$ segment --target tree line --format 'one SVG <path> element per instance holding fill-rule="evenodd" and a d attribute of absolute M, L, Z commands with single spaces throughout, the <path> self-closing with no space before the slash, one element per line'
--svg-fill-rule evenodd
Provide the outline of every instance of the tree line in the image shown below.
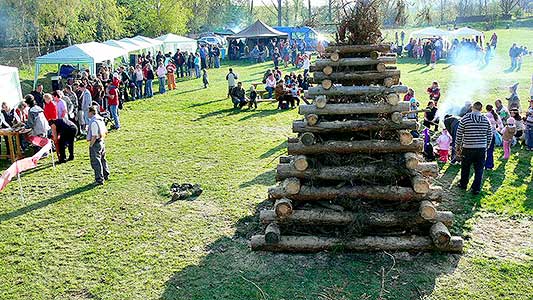
<path fill-rule="evenodd" d="M 323 7 L 312 6 L 312 0 L 1 0 L 0 5 L 0 46 L 17 46 L 34 45 L 41 48 L 57 44 L 70 44 L 91 41 L 102 41 L 140 34 L 153 37 L 164 33 L 193 34 L 227 28 L 238 31 L 258 19 L 262 20 L 271 25 L 297 26 L 302 25 L 309 25 L 333 32 L 344 7 L 355 0 L 328 0 Z M 456 17 L 478 15 L 517 15 L 530 13 L 533 5 L 528 0 L 385 0 L 358 0 L 362 1 L 379 1 L 383 23 L 390 26 L 441 24 L 453 22 Z"/>

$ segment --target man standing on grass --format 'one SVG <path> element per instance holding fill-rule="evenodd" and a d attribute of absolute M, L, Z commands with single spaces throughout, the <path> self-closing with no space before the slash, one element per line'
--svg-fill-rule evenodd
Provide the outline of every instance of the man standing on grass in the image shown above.
<path fill-rule="evenodd" d="M 236 81 L 238 78 L 238 76 L 234 73 L 233 72 L 232 68 L 229 68 L 229 72 L 226 77 L 226 79 L 228 82 L 228 92 L 227 97 L 230 97 L 231 95 L 232 90 L 236 85 Z"/>
<path fill-rule="evenodd" d="M 480 194 L 481 189 L 482 179 L 486 156 L 487 147 L 490 145 L 493 135 L 489 121 L 481 112 L 483 103 L 475 102 L 472 107 L 472 111 L 464 116 L 460 121 L 457 130 L 455 147 L 457 156 L 462 157 L 461 166 L 461 175 L 459 188 L 466 190 L 470 175 L 470 167 L 474 165 L 474 179 L 471 190 L 474 195 Z"/>
<path fill-rule="evenodd" d="M 89 142 L 90 162 L 95 174 L 95 185 L 103 185 L 105 180 L 108 180 L 110 174 L 106 159 L 106 154 L 104 140 L 107 130 L 103 119 L 98 115 L 95 107 L 91 106 L 88 111 L 89 125 L 87 135 L 87 141 Z"/>

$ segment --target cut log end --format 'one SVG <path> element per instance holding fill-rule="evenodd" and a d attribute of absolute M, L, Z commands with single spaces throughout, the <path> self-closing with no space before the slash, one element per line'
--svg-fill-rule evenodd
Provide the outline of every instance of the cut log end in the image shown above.
<path fill-rule="evenodd" d="M 378 63 L 376 66 L 376 70 L 379 72 L 385 72 L 387 69 L 385 64 L 383 63 Z"/>
<path fill-rule="evenodd" d="M 308 125 L 313 126 L 317 124 L 318 122 L 318 115 L 314 114 L 309 114 L 308 116 L 307 114 L 305 118 Z"/>
<path fill-rule="evenodd" d="M 399 140 L 402 145 L 408 145 L 412 144 L 414 138 L 413 137 L 411 133 L 407 130 L 400 130 L 399 132 L 398 130 Z"/>
<path fill-rule="evenodd" d="M 391 115 L 391 119 L 393 122 L 398 124 L 402 122 L 403 118 L 403 114 L 400 112 L 393 112 Z"/>
<path fill-rule="evenodd" d="M 334 52 L 330 54 L 330 59 L 334 62 L 336 62 L 340 60 L 340 57 L 339 53 L 335 52 Z"/>
<path fill-rule="evenodd" d="M 316 143 L 316 138 L 314 134 L 309 132 L 305 132 L 300 136 L 300 140 L 303 145 L 310 146 Z"/>
<path fill-rule="evenodd" d="M 274 210 L 276 214 L 279 218 L 285 218 L 289 216 L 293 213 L 293 208 L 291 199 L 284 198 L 276 200 L 276 201 L 274 205 Z"/>
<path fill-rule="evenodd" d="M 326 96 L 322 96 L 317 96 L 314 100 L 313 102 L 317 108 L 321 109 L 325 107 L 326 107 L 327 101 L 327 100 Z"/>
<path fill-rule="evenodd" d="M 407 168 L 412 170 L 416 169 L 418 165 L 420 160 L 417 154 L 416 154 L 412 152 L 409 152 L 404 154 L 405 162 Z"/>
<path fill-rule="evenodd" d="M 435 207 L 430 201 L 425 200 L 420 203 L 419 212 L 421 217 L 426 220 L 435 220 L 437 216 L 437 211 Z"/>
<path fill-rule="evenodd" d="M 329 76 L 330 75 L 333 73 L 333 67 L 328 65 L 329 66 L 326 66 L 322 69 L 323 73 Z"/>
<path fill-rule="evenodd" d="M 299 190 L 300 192 L 301 185 L 300 180 L 297 178 L 288 178 L 284 180 L 282 184 L 283 189 L 287 194 L 291 195 L 298 194 Z"/>
<path fill-rule="evenodd" d="M 451 235 L 447 227 L 441 222 L 436 222 L 430 229 L 430 235 L 435 245 L 436 246 L 440 248 L 447 247 L 450 243 L 451 239 Z"/>
<path fill-rule="evenodd" d="M 391 105 L 397 105 L 400 101 L 399 95 L 395 93 L 389 93 L 386 98 L 388 103 Z"/>
<path fill-rule="evenodd" d="M 308 160 L 307 160 L 306 156 L 302 155 L 299 155 L 295 157 L 293 161 L 293 166 L 296 170 L 301 171 L 305 171 L 309 166 Z"/>
<path fill-rule="evenodd" d="M 413 188 L 413 189 L 416 193 L 423 194 L 427 194 L 430 190 L 430 185 L 427 179 L 422 176 L 418 175 L 411 177 L 411 180 Z"/>
<path fill-rule="evenodd" d="M 265 232 L 264 239 L 267 244 L 275 244 L 279 242 L 280 240 L 280 231 L 279 226 L 275 223 L 271 223 L 266 227 Z"/>
<path fill-rule="evenodd" d="M 384 86 L 389 88 L 393 86 L 395 82 L 393 78 L 392 77 L 388 77 L 383 80 L 383 82 Z"/>
<path fill-rule="evenodd" d="M 321 85 L 324 89 L 329 90 L 333 85 L 333 84 L 332 80 L 328 79 L 326 79 L 321 82 Z"/>

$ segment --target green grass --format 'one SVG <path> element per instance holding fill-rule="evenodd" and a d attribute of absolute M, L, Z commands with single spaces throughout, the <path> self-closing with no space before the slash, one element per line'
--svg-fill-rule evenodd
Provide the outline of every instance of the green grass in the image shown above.
<path fill-rule="evenodd" d="M 520 218 L 531 221 L 533 214 L 531 168 L 532 155 L 514 148 L 513 158 L 506 162 L 497 159 L 495 170 L 487 174 L 482 195 L 473 197 L 448 186 L 457 180 L 458 166 L 444 167 L 441 182 L 450 196 L 443 206 L 452 208 L 457 216 L 453 231 L 468 236 L 465 255 L 428 253 L 394 261 L 385 253 L 367 254 L 322 253 L 309 255 L 293 255 L 251 252 L 246 244 L 250 235 L 260 230 L 255 210 L 265 205 L 267 186 L 274 184 L 275 159 L 286 152 L 286 139 L 290 134 L 291 120 L 298 118 L 296 110 L 276 111 L 274 105 L 261 104 L 258 110 L 235 111 L 226 97 L 226 68 L 210 71 L 211 86 L 206 91 L 199 80 L 180 82 L 176 91 L 151 99 L 128 103 L 121 113 L 123 128 L 108 135 L 107 146 L 112 178 L 104 187 L 90 187 L 93 180 L 86 143 L 80 140 L 76 145 L 76 161 L 53 168 L 49 159 L 42 162 L 37 170 L 22 175 L 25 199 L 20 199 L 16 180 L 1 193 L 0 224 L 0 299 L 325 299 L 377 299 L 381 289 L 381 269 L 390 270 L 384 280 L 384 299 L 529 299 L 533 293 L 531 253 L 531 235 L 522 248 L 508 250 L 524 252 L 528 260 L 486 256 L 471 229 L 490 211 L 503 221 Z M 508 93 L 502 87 L 516 80 L 522 83 L 521 96 L 524 106 L 533 63 L 528 57 L 521 72 L 508 75 L 497 69 L 486 69 L 489 89 L 475 98 L 487 103 Z M 428 72 L 412 61 L 405 60 L 400 63 L 403 82 L 418 91 L 421 101 L 424 89 L 434 79 L 439 80 L 446 91 L 452 69 L 443 64 Z M 169 203 L 168 189 L 172 182 L 189 182 L 202 184 L 204 192 L 197 200 Z M 533 48 L 528 30 L 500 31 L 499 55 L 505 60 L 506 49 L 513 39 L 525 41 Z M 232 65 L 246 84 L 257 80 L 269 64 L 251 65 Z M 508 235 L 502 231 L 502 239 L 494 242 L 504 244 Z M 499 149 L 495 155 L 498 159 L 502 154 Z"/>

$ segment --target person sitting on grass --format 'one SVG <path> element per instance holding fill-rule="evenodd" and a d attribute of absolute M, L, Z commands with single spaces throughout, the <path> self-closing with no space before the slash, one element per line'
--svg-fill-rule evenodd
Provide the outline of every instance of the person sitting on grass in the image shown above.
<path fill-rule="evenodd" d="M 438 83 L 437 81 L 433 81 L 431 86 L 427 89 L 427 93 L 429 94 L 429 100 L 433 101 L 436 107 L 438 104 L 438 102 L 441 96 L 440 88 Z"/>
<path fill-rule="evenodd" d="M 296 106 L 299 106 L 300 102 L 299 90 L 298 86 L 294 83 L 293 83 L 289 86 L 291 87 L 290 90 L 291 96 L 292 98 L 290 102 L 291 102 L 291 108 L 294 108 L 295 105 L 294 105 L 296 101 Z"/>
<path fill-rule="evenodd" d="M 245 91 L 242 86 L 242 82 L 238 82 L 236 87 L 233 88 L 231 92 L 231 98 L 234 105 L 234 108 L 241 108 L 247 103 L 246 98 Z"/>

